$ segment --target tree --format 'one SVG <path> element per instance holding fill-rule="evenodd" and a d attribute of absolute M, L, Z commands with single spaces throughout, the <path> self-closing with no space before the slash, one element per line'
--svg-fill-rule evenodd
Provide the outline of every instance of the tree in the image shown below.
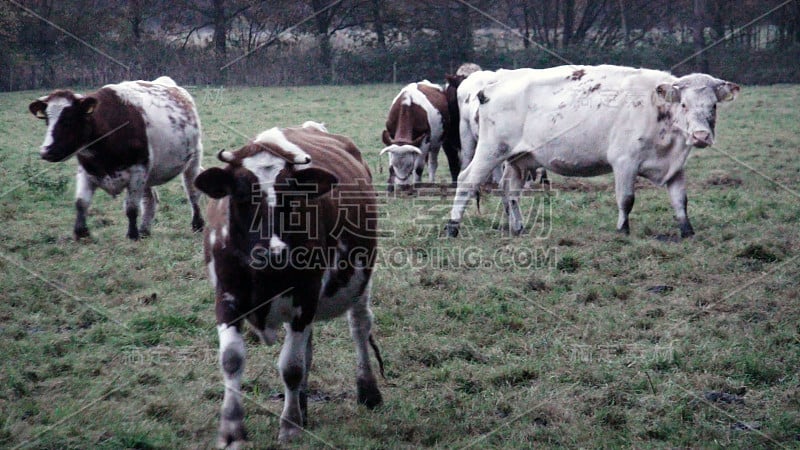
<path fill-rule="evenodd" d="M 704 50 L 705 48 L 705 23 L 706 5 L 705 0 L 693 0 L 694 21 L 693 28 L 693 42 L 695 50 L 697 54 L 695 63 L 698 71 L 702 73 L 709 73 L 709 65 L 708 56 Z"/>

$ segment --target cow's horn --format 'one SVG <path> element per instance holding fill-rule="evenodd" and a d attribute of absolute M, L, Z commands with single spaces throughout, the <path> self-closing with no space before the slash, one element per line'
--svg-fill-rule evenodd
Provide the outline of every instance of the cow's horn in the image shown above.
<path fill-rule="evenodd" d="M 223 149 L 218 152 L 217 157 L 220 161 L 228 163 L 232 162 L 234 160 L 234 156 L 232 152 Z"/>

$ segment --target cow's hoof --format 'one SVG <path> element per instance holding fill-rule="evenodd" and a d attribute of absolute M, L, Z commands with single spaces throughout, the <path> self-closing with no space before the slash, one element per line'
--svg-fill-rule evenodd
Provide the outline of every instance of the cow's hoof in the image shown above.
<path fill-rule="evenodd" d="M 395 185 L 389 184 L 387 187 L 387 192 L 389 193 L 393 193 L 395 189 L 394 186 Z"/>
<path fill-rule="evenodd" d="M 453 238 L 458 237 L 459 233 L 459 227 L 460 223 L 451 219 L 447 223 L 445 227 L 446 232 L 448 237 L 452 237 Z"/>
<path fill-rule="evenodd" d="M 75 228 L 74 231 L 74 237 L 76 241 L 78 241 L 84 238 L 88 238 L 90 237 L 90 233 L 87 227 L 81 227 L 79 228 Z"/>
<path fill-rule="evenodd" d="M 695 233 L 691 225 L 692 224 L 687 223 L 686 224 L 682 224 L 680 227 L 681 238 L 688 238 L 693 237 Z"/>
<path fill-rule="evenodd" d="M 375 379 L 363 378 L 359 378 L 357 381 L 357 385 L 358 403 L 364 405 L 368 408 L 373 409 L 382 403 L 382 397 Z"/>
<path fill-rule="evenodd" d="M 127 234 L 127 238 L 134 241 L 138 241 L 140 237 L 139 231 L 135 229 L 130 231 Z"/>
<path fill-rule="evenodd" d="M 193 232 L 199 232 L 203 230 L 205 223 L 203 219 L 201 218 L 197 218 L 199 219 L 193 219 L 191 224 Z"/>
<path fill-rule="evenodd" d="M 630 230 L 629 226 L 626 225 L 621 228 L 619 228 L 615 231 L 619 234 L 627 236 L 630 235 Z"/>
<path fill-rule="evenodd" d="M 144 238 L 150 237 L 151 235 L 151 233 L 149 229 L 145 229 L 141 228 L 143 229 L 139 229 L 139 237 Z"/>
<path fill-rule="evenodd" d="M 280 443 L 284 444 L 288 443 L 293 440 L 301 433 L 302 429 L 301 427 L 286 421 L 281 420 L 281 425 L 278 439 Z"/>
<path fill-rule="evenodd" d="M 226 421 L 222 421 L 218 435 L 217 444 L 217 448 L 222 449 L 238 449 L 246 442 L 247 438 L 245 429 L 241 421 L 236 422 Z"/>

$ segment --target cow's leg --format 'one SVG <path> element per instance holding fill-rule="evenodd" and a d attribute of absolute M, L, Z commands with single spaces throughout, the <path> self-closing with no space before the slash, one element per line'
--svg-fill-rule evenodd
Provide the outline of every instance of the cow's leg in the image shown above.
<path fill-rule="evenodd" d="M 516 236 L 522 232 L 523 226 L 522 216 L 519 205 L 520 193 L 523 187 L 526 170 L 525 167 L 521 167 L 514 163 L 509 161 L 505 166 L 502 179 L 503 189 L 503 205 L 508 218 L 510 233 Z"/>
<path fill-rule="evenodd" d="M 450 219 L 446 227 L 448 236 L 453 237 L 458 236 L 459 228 L 464 211 L 469 200 L 475 193 L 480 184 L 485 180 L 493 168 L 502 162 L 506 158 L 501 156 L 493 155 L 479 141 L 475 157 L 469 165 L 463 169 L 458 178 L 458 182 Z"/>
<path fill-rule="evenodd" d="M 142 202 L 142 222 L 139 231 L 140 235 L 145 237 L 150 235 L 151 223 L 155 215 L 155 211 L 158 203 L 158 198 L 154 188 L 148 186 L 144 191 Z"/>
<path fill-rule="evenodd" d="M 243 423 L 244 411 L 241 398 L 241 380 L 245 365 L 245 346 L 240 331 L 237 326 L 224 323 L 218 326 L 220 358 L 220 364 L 224 380 L 225 388 L 221 412 L 221 418 L 217 444 L 218 448 L 236 448 L 247 439 Z"/>
<path fill-rule="evenodd" d="M 74 226 L 74 235 L 76 240 L 86 237 L 90 235 L 86 222 L 87 216 L 97 185 L 93 183 L 79 164 L 76 179 L 76 200 L 75 204 L 76 210 L 76 220 Z"/>
<path fill-rule="evenodd" d="M 369 357 L 368 346 L 373 320 L 373 315 L 369 307 L 371 287 L 370 281 L 360 299 L 348 312 L 348 318 L 351 334 L 355 344 L 357 357 L 357 401 L 371 409 L 379 405 L 382 401 L 382 397 L 377 385 L 376 379 L 372 371 Z"/>
<path fill-rule="evenodd" d="M 139 239 L 139 232 L 136 224 L 139 211 L 139 207 L 143 199 L 146 188 L 146 169 L 142 166 L 134 166 L 130 168 L 130 178 L 125 201 L 125 210 L 128 221 L 128 230 L 127 237 L 133 240 Z"/>
<path fill-rule="evenodd" d="M 200 191 L 194 186 L 194 180 L 202 169 L 198 158 L 194 158 L 188 165 L 182 174 L 183 186 L 192 210 L 192 217 L 191 224 L 193 232 L 202 231 L 205 222 L 202 217 L 200 206 L 199 207 Z"/>
<path fill-rule="evenodd" d="M 309 335 L 307 340 L 305 356 L 305 370 L 303 379 L 300 388 L 300 406 L 303 423 L 305 427 L 308 423 L 307 405 L 308 401 L 308 378 L 310 371 L 312 362 L 313 350 L 313 329 L 309 328 Z"/>
<path fill-rule="evenodd" d="M 417 183 L 421 182 L 422 178 L 422 175 L 426 161 L 430 157 L 429 153 L 426 151 L 421 154 L 422 155 L 417 155 L 415 159 L 414 178 L 414 182 Z"/>
<path fill-rule="evenodd" d="M 462 170 L 470 164 L 473 158 L 477 141 L 473 135 L 469 127 L 469 124 L 462 120 L 460 124 L 460 128 L 459 130 L 461 146 L 460 157 L 460 166 Z"/>
<path fill-rule="evenodd" d="M 635 170 L 625 167 L 614 168 L 615 188 L 616 197 L 618 208 L 618 216 L 617 231 L 626 235 L 630 234 L 629 219 L 629 215 L 633 207 L 635 199 L 634 190 L 635 182 L 637 174 Z"/>
<path fill-rule="evenodd" d="M 671 180 L 667 182 L 667 187 L 673 209 L 680 228 L 681 237 L 686 238 L 694 235 L 694 231 L 689 220 L 687 212 L 687 203 L 686 186 L 684 172 L 685 171 L 681 170 L 673 176 Z"/>
<path fill-rule="evenodd" d="M 448 161 L 448 165 L 451 176 L 452 183 L 456 183 L 459 172 L 461 167 L 458 148 L 451 142 L 447 141 L 443 143 L 443 148 Z"/>
<path fill-rule="evenodd" d="M 298 327 L 296 323 L 291 324 L 285 324 L 286 335 L 284 344 L 280 354 L 279 363 L 279 368 L 285 387 L 285 396 L 284 407 L 281 418 L 279 438 L 280 442 L 286 442 L 299 434 L 304 425 L 300 397 L 301 390 L 306 374 L 306 352 L 308 348 L 308 341 L 311 335 L 311 323 Z"/>
<path fill-rule="evenodd" d="M 394 167 L 390 165 L 389 168 L 388 173 L 389 171 L 389 176 L 387 182 L 387 192 L 391 193 L 394 192 L 395 188 L 395 178 L 396 178 L 395 174 Z"/>
<path fill-rule="evenodd" d="M 429 182 L 434 183 L 435 181 L 435 175 L 438 168 L 438 155 L 440 147 L 436 146 L 437 147 L 431 146 L 428 152 L 428 162 L 429 178 Z"/>

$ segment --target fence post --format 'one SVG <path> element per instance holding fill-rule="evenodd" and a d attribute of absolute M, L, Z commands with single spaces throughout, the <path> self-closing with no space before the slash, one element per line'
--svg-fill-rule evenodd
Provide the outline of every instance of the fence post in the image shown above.
<path fill-rule="evenodd" d="M 393 73 L 392 77 L 393 83 L 395 86 L 397 83 L 397 63 L 395 60 L 393 63 Z"/>

